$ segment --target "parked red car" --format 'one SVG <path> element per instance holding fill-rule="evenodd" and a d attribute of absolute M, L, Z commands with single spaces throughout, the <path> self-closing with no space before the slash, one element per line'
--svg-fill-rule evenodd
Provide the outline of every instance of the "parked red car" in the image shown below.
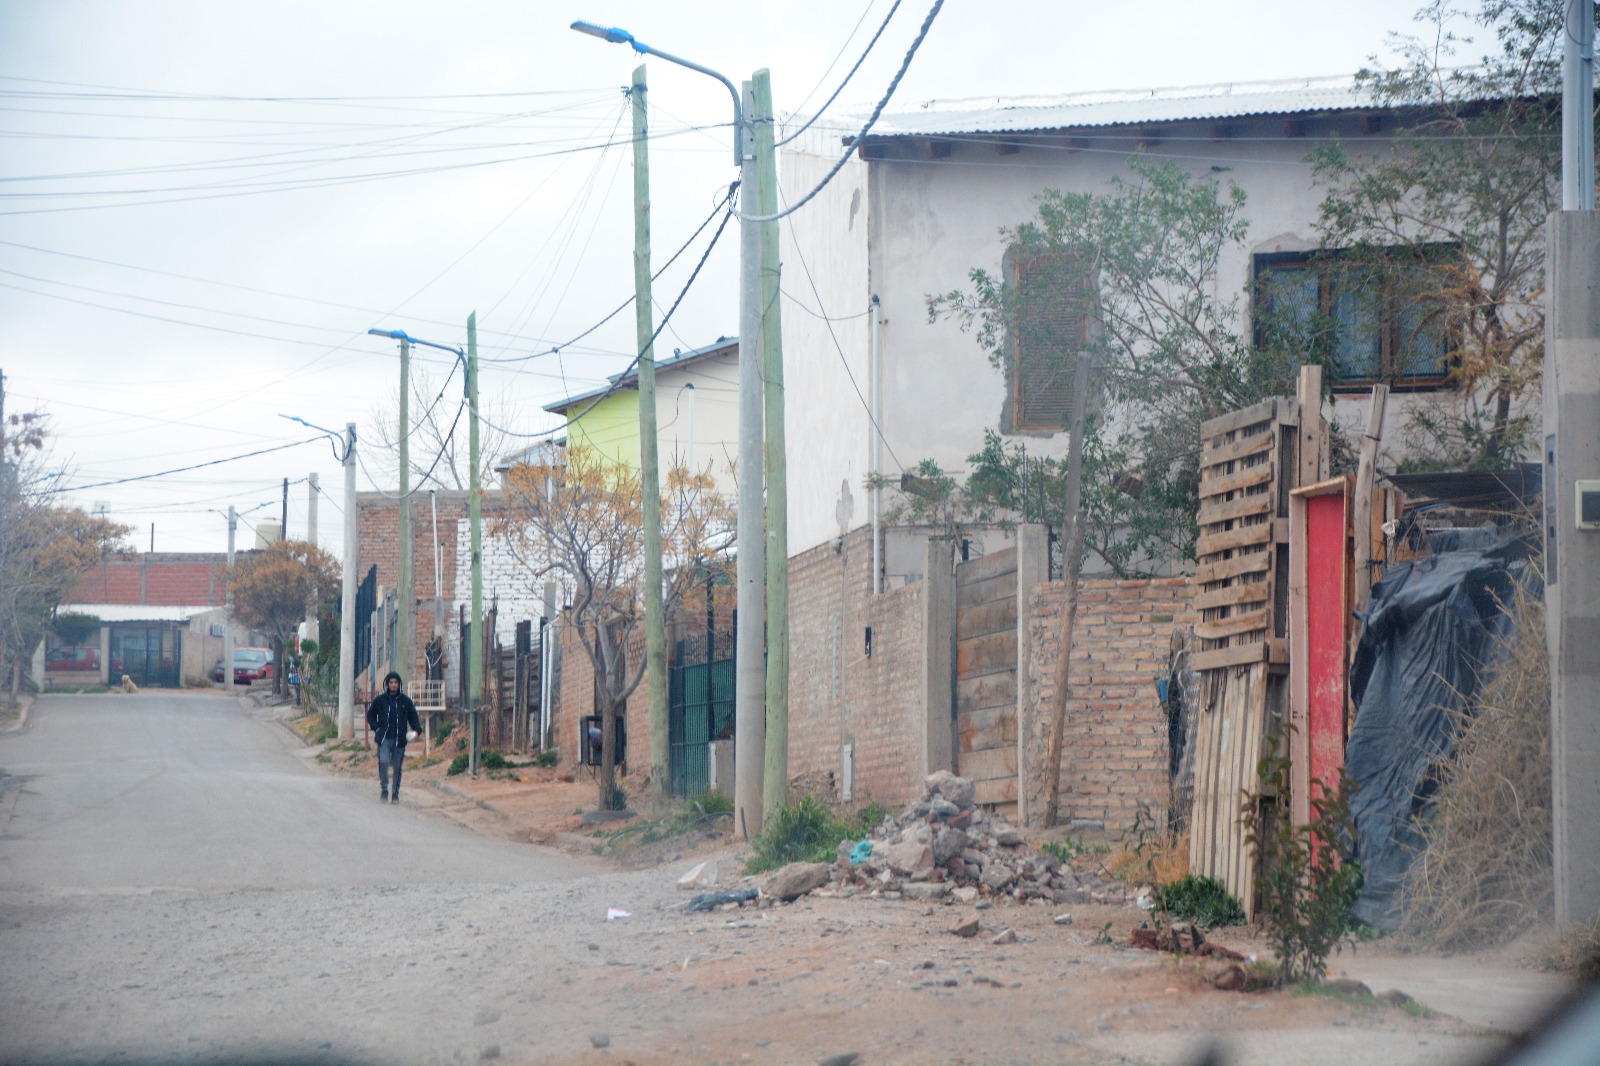
<path fill-rule="evenodd" d="M 234 652 L 234 680 L 236 684 L 249 684 L 258 680 L 270 680 L 274 675 L 274 667 L 271 649 L 252 647 L 237 647 Z M 222 661 L 219 657 L 211 673 L 212 680 L 221 684 L 224 679 Z"/>
<path fill-rule="evenodd" d="M 100 669 L 100 650 L 98 646 L 85 645 L 83 646 L 65 646 L 49 651 L 46 657 L 46 671 L 51 672 L 91 672 L 98 673 Z"/>

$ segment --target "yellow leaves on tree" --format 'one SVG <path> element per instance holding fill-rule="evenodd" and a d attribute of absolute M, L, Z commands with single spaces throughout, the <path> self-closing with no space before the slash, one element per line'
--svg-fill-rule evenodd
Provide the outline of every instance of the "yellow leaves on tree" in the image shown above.
<path fill-rule="evenodd" d="M 608 737 L 613 735 L 613 718 L 639 684 L 645 670 L 644 655 L 636 651 L 629 662 L 631 639 L 644 628 L 644 548 L 641 483 L 636 470 L 610 461 L 587 444 L 578 443 L 542 462 L 514 465 L 505 476 L 505 507 L 491 527 L 527 567 L 535 585 L 552 575 L 571 593 L 567 621 L 581 628 L 596 678 L 598 703 Z M 664 617 L 671 621 L 691 588 L 701 588 L 727 565 L 724 553 L 734 526 L 734 508 L 715 491 L 713 477 L 678 466 L 669 470 L 661 501 Z M 611 806 L 609 744 L 601 775 L 601 807 Z"/>
<path fill-rule="evenodd" d="M 310 542 L 285 540 L 239 558 L 227 576 L 228 589 L 234 600 L 234 618 L 242 624 L 273 635 L 279 657 L 309 612 L 339 592 L 341 574 L 339 562 Z"/>

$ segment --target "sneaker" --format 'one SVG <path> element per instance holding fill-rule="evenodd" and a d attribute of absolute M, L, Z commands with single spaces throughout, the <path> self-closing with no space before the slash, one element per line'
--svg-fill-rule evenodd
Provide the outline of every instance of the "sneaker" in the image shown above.
<path fill-rule="evenodd" d="M 391 802 L 394 804 L 398 804 L 400 801 L 399 796 L 397 791 L 391 796 Z"/>
<path fill-rule="evenodd" d="M 382 790 L 380 794 L 380 802 L 388 802 L 390 797 L 390 793 L 386 790 Z"/>

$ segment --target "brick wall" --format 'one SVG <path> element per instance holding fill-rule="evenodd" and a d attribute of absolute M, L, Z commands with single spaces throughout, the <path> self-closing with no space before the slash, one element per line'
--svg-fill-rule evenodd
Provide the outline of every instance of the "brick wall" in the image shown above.
<path fill-rule="evenodd" d="M 790 559 L 791 650 L 789 733 L 790 780 L 805 775 L 809 783 L 833 774 L 835 795 L 842 784 L 842 745 L 854 744 L 854 798 L 899 805 L 920 798 L 922 738 L 922 582 L 874 596 L 871 590 L 872 539 L 869 526 L 848 533 L 838 550 L 827 543 Z M 873 652 L 865 655 L 865 629 L 872 627 Z"/>
<path fill-rule="evenodd" d="M 226 553 L 118 553 L 109 556 L 83 577 L 67 602 L 76 604 L 174 606 L 221 606 L 226 600 Z"/>
<path fill-rule="evenodd" d="M 1195 591 L 1188 577 L 1133 581 L 1082 581 L 1072 655 L 1060 783 L 1060 817 L 1100 821 L 1109 831 L 1130 824 L 1142 800 L 1164 821 L 1169 801 L 1167 721 L 1158 697 L 1157 680 L 1168 676 L 1171 638 L 1175 628 L 1191 626 L 1199 619 L 1191 604 Z M 1065 590 L 1063 581 L 1038 585 L 1031 599 L 1034 653 L 1029 667 L 1035 691 L 1034 713 L 1029 716 L 1030 742 L 1044 752 L 1055 698 L 1054 676 Z M 1043 807 L 1044 779 L 1024 783 L 1037 810 Z"/>

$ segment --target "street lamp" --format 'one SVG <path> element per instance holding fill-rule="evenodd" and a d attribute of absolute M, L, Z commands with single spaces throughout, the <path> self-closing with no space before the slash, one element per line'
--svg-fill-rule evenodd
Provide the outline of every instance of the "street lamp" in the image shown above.
<path fill-rule="evenodd" d="M 731 95 L 734 107 L 735 153 L 736 163 L 742 165 L 744 161 L 743 140 L 742 136 L 744 124 L 742 100 L 739 92 L 730 79 L 718 72 L 680 57 L 658 50 L 639 41 L 629 32 L 615 27 L 607 28 L 578 19 L 571 24 L 571 29 L 613 43 L 626 43 L 640 54 L 651 55 L 717 79 L 727 88 Z"/>
<path fill-rule="evenodd" d="M 465 363 L 465 402 L 469 410 L 469 499 L 471 643 L 468 653 L 468 710 L 474 710 L 481 695 L 483 660 L 482 608 L 481 482 L 477 380 L 476 312 L 468 316 L 466 349 L 411 337 L 402 330 L 369 329 L 369 335 L 387 337 L 402 342 L 401 424 L 400 429 L 401 460 L 400 512 L 402 549 L 400 574 L 402 619 L 407 627 L 406 641 L 399 642 L 405 654 L 411 653 L 409 628 L 414 607 L 411 569 L 413 553 L 409 509 L 407 438 L 410 432 L 404 417 L 410 389 L 406 376 L 409 346 L 419 345 L 449 352 Z M 474 776 L 479 772 L 482 732 L 478 714 L 470 716 L 471 729 L 470 768 Z"/>
<path fill-rule="evenodd" d="M 737 550 L 737 605 L 735 713 L 735 804 L 740 830 L 746 837 L 762 829 L 766 720 L 765 638 L 766 610 L 764 521 L 764 382 L 760 344 L 762 313 L 760 297 L 760 237 L 753 213 L 740 212 L 740 283 L 739 420 Z M 740 168 L 740 189 L 754 194 L 757 184 L 754 140 L 745 118 L 750 84 L 745 82 L 742 94 L 727 77 L 711 69 L 648 46 L 623 29 L 605 27 L 579 20 L 570 24 L 573 30 L 613 43 L 627 43 L 636 53 L 654 56 L 717 79 L 730 91 L 734 105 L 735 156 Z"/>

